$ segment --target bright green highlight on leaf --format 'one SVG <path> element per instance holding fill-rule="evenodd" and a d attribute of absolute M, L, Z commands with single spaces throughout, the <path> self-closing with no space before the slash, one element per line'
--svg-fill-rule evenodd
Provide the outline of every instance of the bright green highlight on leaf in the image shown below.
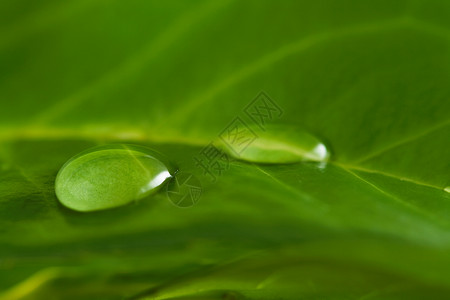
<path fill-rule="evenodd" d="M 92 211 L 112 208 L 124 205 L 136 200 L 141 199 L 156 191 L 167 178 L 171 177 L 169 167 L 160 160 L 157 153 L 146 148 L 127 145 L 113 145 L 93 148 L 78 155 L 71 159 L 62 167 L 57 176 L 55 184 L 56 195 L 62 204 L 69 208 L 79 211 Z"/>
<path fill-rule="evenodd" d="M 224 150 L 232 156 L 240 160 L 252 162 L 273 164 L 284 163 L 293 163 L 303 161 L 308 161 L 327 162 L 331 154 L 324 143 L 315 136 L 304 130 L 290 126 L 278 124 L 276 125 L 266 125 L 262 128 L 255 126 L 250 126 L 246 132 L 246 136 L 240 136 L 236 143 L 243 141 L 247 141 L 248 146 L 240 148 L 241 151 L 223 141 L 221 142 Z"/>

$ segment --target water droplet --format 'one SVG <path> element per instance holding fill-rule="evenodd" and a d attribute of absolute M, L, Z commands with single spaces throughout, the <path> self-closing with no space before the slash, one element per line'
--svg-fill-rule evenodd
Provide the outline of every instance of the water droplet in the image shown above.
<path fill-rule="evenodd" d="M 234 141 L 238 144 L 246 140 L 254 139 L 244 147 L 235 147 L 228 141 L 221 140 L 219 142 L 224 150 L 233 157 L 242 160 L 261 163 L 268 163 L 272 164 L 281 163 L 293 163 L 303 161 L 308 161 L 327 162 L 330 156 L 330 153 L 325 144 L 316 137 L 308 132 L 291 126 L 281 125 L 266 125 L 265 130 L 252 126 L 247 128 L 245 135 L 237 137 Z M 240 130 L 244 133 L 246 131 Z"/>
<path fill-rule="evenodd" d="M 60 202 L 67 207 L 79 211 L 92 211 L 106 209 L 121 206 L 136 200 L 141 199 L 153 193 L 170 177 L 174 169 L 162 154 L 144 147 L 129 145 L 109 145 L 89 149 L 72 158 L 60 169 L 55 182 L 55 192 Z"/>
<path fill-rule="evenodd" d="M 445 191 L 448 193 L 450 193 L 450 186 L 448 186 L 444 188 L 444 192 Z"/>

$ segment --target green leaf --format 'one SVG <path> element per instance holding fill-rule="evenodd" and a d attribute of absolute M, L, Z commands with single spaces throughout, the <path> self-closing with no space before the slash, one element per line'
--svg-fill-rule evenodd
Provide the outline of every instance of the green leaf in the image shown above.
<path fill-rule="evenodd" d="M 221 1 L 41 1 L 34 3 L 6 0 L 0 4 L 0 299 L 109 299 L 126 298 L 159 299 L 428 299 L 445 298 L 450 291 L 450 194 L 444 189 L 450 185 L 450 113 L 450 3 L 443 1 Z M 148 146 L 166 155 L 182 171 L 194 174 L 202 183 L 202 196 L 191 209 L 173 206 L 165 192 L 116 209 L 87 213 L 75 212 L 61 205 L 54 194 L 54 181 L 58 170 L 69 158 L 90 147 L 110 143 L 128 143 Z M 284 113 L 270 122 L 292 126 L 300 132 L 308 132 L 331 149 L 328 163 L 309 162 L 267 165 L 234 160 L 215 182 L 197 166 L 194 159 L 238 117 L 248 124 L 254 123 L 244 111 L 262 89 Z M 257 148 L 266 158 L 272 144 L 266 141 Z"/>

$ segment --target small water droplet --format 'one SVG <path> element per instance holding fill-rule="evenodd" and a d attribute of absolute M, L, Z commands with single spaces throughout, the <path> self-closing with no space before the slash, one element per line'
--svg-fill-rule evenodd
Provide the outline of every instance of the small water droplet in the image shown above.
<path fill-rule="evenodd" d="M 450 186 L 448 186 L 444 188 L 444 192 L 445 191 L 448 193 L 450 193 Z"/>
<path fill-rule="evenodd" d="M 141 146 L 127 145 L 110 145 L 92 148 L 79 154 L 72 158 L 60 169 L 55 182 L 55 192 L 60 202 L 67 207 L 79 211 L 92 211 L 106 209 L 121 206 L 136 200 L 141 199 L 155 192 L 173 173 L 174 169 L 164 156 L 157 152 Z"/>
<path fill-rule="evenodd" d="M 247 128 L 248 139 L 244 136 L 237 137 L 234 141 L 238 144 L 243 141 L 253 139 L 245 148 L 234 147 L 230 142 L 219 141 L 222 147 L 228 154 L 237 159 L 253 162 L 274 164 L 281 163 L 293 163 L 303 161 L 327 162 L 330 156 L 330 152 L 323 142 L 310 133 L 292 126 L 282 125 L 266 125 L 264 130 L 257 127 L 251 126 Z M 240 131 L 245 134 L 245 131 Z"/>

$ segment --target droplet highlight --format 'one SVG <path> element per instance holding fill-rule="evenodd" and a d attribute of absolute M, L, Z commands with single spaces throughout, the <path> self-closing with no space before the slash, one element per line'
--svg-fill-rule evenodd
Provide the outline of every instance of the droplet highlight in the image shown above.
<path fill-rule="evenodd" d="M 450 193 L 450 186 L 448 186 L 444 188 L 444 191 L 448 193 Z"/>
<path fill-rule="evenodd" d="M 60 202 L 65 206 L 74 210 L 85 212 L 112 208 L 124 205 L 143 198 L 157 191 L 160 187 L 176 170 L 162 154 L 147 148 L 139 146 L 121 144 L 96 147 L 83 152 L 70 159 L 60 170 L 55 180 L 55 192 Z"/>
<path fill-rule="evenodd" d="M 308 132 L 292 126 L 284 125 L 266 125 L 264 129 L 249 126 L 245 131 L 241 129 L 242 136 L 235 138 L 236 143 L 251 140 L 244 148 L 235 147 L 228 141 L 219 141 L 221 148 L 231 156 L 237 159 L 251 162 L 272 164 L 287 163 L 293 163 L 305 161 L 327 162 L 330 156 L 330 152 L 326 145 L 315 136 Z"/>

